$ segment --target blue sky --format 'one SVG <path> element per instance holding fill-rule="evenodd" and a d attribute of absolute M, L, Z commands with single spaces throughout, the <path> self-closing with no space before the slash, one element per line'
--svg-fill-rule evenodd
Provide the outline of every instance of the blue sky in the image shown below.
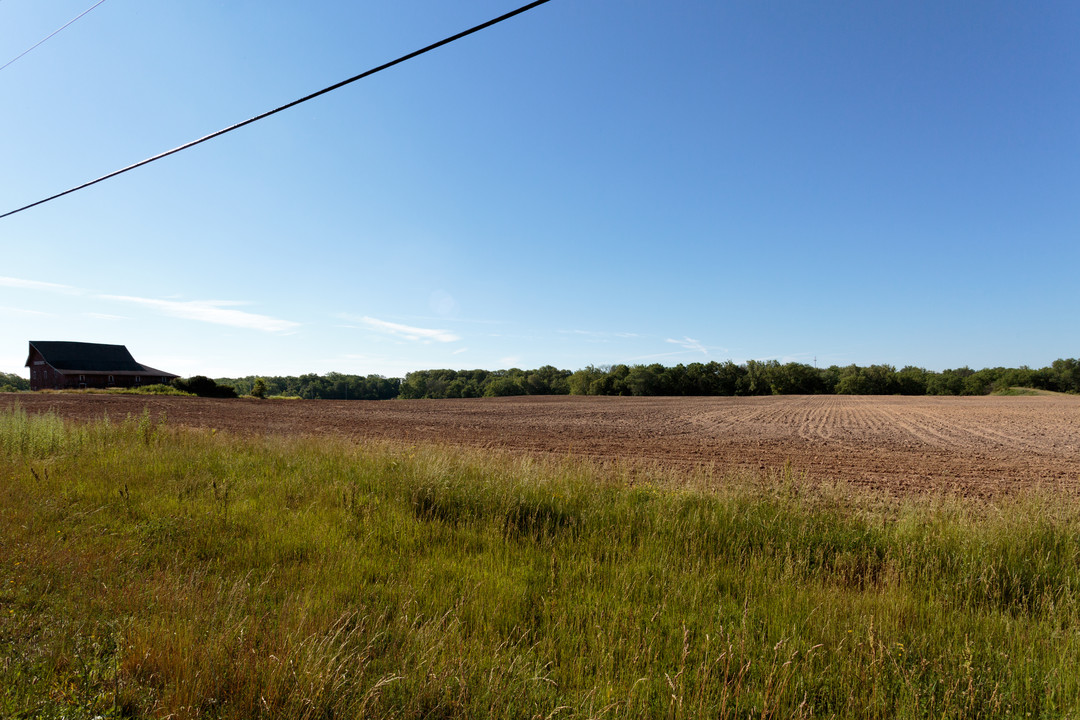
<path fill-rule="evenodd" d="M 1080 5 L 1069 2 L 770 2 L 554 0 L 525 15 L 176 156 L 0 221 L 0 371 L 23 373 L 28 339 L 125 343 L 139 361 L 182 375 L 230 376 L 342 372 L 396 376 L 422 368 L 582 367 L 589 364 L 765 359 L 928 367 L 1045 366 L 1058 357 L 1076 357 L 1080 293 Z M 12 210 L 287 102 L 519 6 L 496 0 L 297 3 L 110 0 L 0 72 L 0 212 Z M 93 0 L 0 1 L 0 65 L 93 5 Z"/>

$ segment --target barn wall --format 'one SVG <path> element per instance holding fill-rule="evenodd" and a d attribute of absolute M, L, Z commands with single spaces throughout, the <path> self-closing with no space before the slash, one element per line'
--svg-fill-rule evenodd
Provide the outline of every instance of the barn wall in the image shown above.
<path fill-rule="evenodd" d="M 61 372 L 48 365 L 40 352 L 35 348 L 31 347 L 27 363 L 30 369 L 30 387 L 33 391 L 47 389 L 74 389 L 87 388 L 101 389 L 113 387 L 137 387 L 161 383 L 168 383 L 170 379 L 157 375 L 111 374 L 107 372 Z"/>
<path fill-rule="evenodd" d="M 45 384 L 48 380 L 45 375 L 45 371 L 49 369 L 39 351 L 32 349 L 28 359 L 28 363 L 30 367 L 30 384 L 31 390 L 38 390 L 52 386 Z M 50 371 L 49 376 L 53 375 Z"/>

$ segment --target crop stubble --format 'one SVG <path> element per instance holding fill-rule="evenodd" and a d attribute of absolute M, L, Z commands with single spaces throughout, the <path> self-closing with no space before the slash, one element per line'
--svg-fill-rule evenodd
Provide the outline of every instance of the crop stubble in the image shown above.
<path fill-rule="evenodd" d="M 701 398 L 532 397 L 495 399 L 392 401 L 294 401 L 220 400 L 151 396 L 68 394 L 0 394 L 0 406 L 20 405 L 31 413 L 52 409 L 62 416 L 83 421 L 107 414 L 115 420 L 149 410 L 155 417 L 164 412 L 171 423 L 251 434 L 336 434 L 409 443 L 440 443 L 530 453 L 584 456 L 603 461 L 638 462 L 676 468 L 710 466 L 722 469 L 768 470 L 788 465 L 811 480 L 840 480 L 898 495 L 942 490 L 987 497 L 1038 484 L 1080 492 L 1080 396 L 940 397 L 790 396 Z"/>

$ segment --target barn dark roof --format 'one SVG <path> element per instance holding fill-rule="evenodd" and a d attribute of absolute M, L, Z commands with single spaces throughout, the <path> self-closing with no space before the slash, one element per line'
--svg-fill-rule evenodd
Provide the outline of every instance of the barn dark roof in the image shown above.
<path fill-rule="evenodd" d="M 137 363 L 125 346 L 94 343 L 59 341 L 30 341 L 31 356 L 36 349 L 49 365 L 60 372 L 89 372 L 121 374 L 142 374 L 169 377 L 178 376 Z M 30 356 L 25 366 L 30 366 Z"/>

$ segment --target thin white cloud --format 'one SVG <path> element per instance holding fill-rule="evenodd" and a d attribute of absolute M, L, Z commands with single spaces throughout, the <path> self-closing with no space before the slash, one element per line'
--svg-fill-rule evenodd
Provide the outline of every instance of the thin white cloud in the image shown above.
<path fill-rule="evenodd" d="M 510 324 L 509 321 L 461 317 L 456 315 L 450 318 L 444 316 L 424 315 L 409 315 L 401 317 L 406 317 L 411 320 L 426 322 L 444 322 L 451 319 L 456 324 L 502 325 Z M 349 317 L 346 315 L 339 315 L 339 317 Z"/>
<path fill-rule="evenodd" d="M 0 276 L 0 286 L 62 293 L 67 294 L 80 294 L 82 291 L 78 288 L 71 286 L 55 283 L 23 279 L 4 276 Z"/>
<path fill-rule="evenodd" d="M 522 358 L 519 356 L 509 356 L 500 358 L 500 363 L 504 365 L 515 367 L 521 362 Z"/>
<path fill-rule="evenodd" d="M 85 316 L 93 319 L 108 320 L 126 320 L 130 318 L 124 316 L 93 312 L 82 313 Z"/>
<path fill-rule="evenodd" d="M 21 308 L 17 308 L 0 306 L 0 315 L 15 316 L 51 317 L 56 317 L 53 314 L 40 311 Z"/>
<path fill-rule="evenodd" d="M 429 342 L 434 341 L 447 343 L 459 341 L 460 337 L 447 330 L 423 328 L 394 323 L 365 316 L 356 320 L 370 329 L 408 340 L 415 341 Z"/>
<path fill-rule="evenodd" d="M 236 301 L 182 301 L 164 300 L 128 296 L 102 295 L 103 299 L 140 305 L 156 310 L 168 316 L 197 321 L 268 332 L 284 332 L 299 327 L 299 323 L 254 313 L 233 309 L 228 307 L 243 304 Z"/>
<path fill-rule="evenodd" d="M 689 351 L 700 352 L 707 356 L 709 353 L 707 349 L 697 340 L 687 337 L 685 337 L 680 340 L 670 339 L 666 339 L 666 342 L 678 345 Z"/>

